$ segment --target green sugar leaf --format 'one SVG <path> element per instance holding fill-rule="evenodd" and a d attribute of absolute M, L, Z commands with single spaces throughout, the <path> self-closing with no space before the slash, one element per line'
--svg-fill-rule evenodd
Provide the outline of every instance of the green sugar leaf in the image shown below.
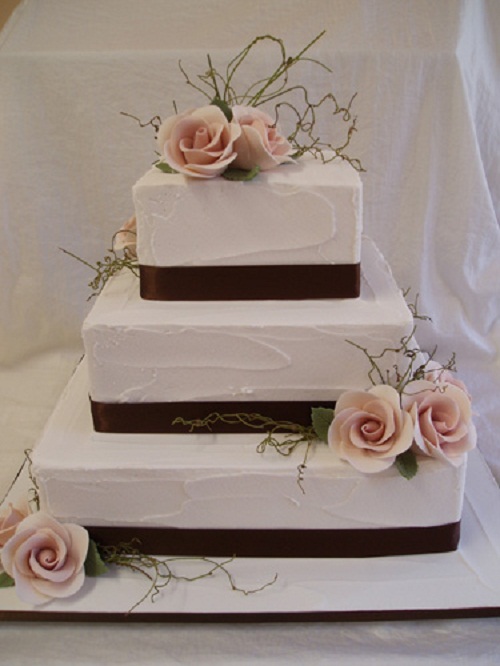
<path fill-rule="evenodd" d="M 312 425 L 316 434 L 321 441 L 327 442 L 328 438 L 328 431 L 334 417 L 334 410 L 332 409 L 320 407 L 316 407 L 311 410 Z"/>
<path fill-rule="evenodd" d="M 85 563 L 85 574 L 90 577 L 97 577 L 107 572 L 107 567 L 102 559 L 95 542 L 91 538 L 89 541 L 89 546 Z"/>
<path fill-rule="evenodd" d="M 14 579 L 9 576 L 6 572 L 2 572 L 1 574 L 0 572 L 0 588 L 5 588 L 12 587 L 16 584 L 15 583 Z"/>
<path fill-rule="evenodd" d="M 231 122 L 233 118 L 233 113 L 229 105 L 223 100 L 217 97 L 214 97 L 211 102 L 211 104 L 216 106 L 222 111 L 229 122 Z"/>
<path fill-rule="evenodd" d="M 416 474 L 418 470 L 418 465 L 416 457 L 414 452 L 410 449 L 403 453 L 399 454 L 396 458 L 395 464 L 400 474 L 405 478 L 409 480 L 413 478 Z"/>
<path fill-rule="evenodd" d="M 221 175 L 226 179 L 232 181 L 248 181 L 252 180 L 257 176 L 261 169 L 257 166 L 250 170 L 246 170 L 228 167 Z"/>
<path fill-rule="evenodd" d="M 165 173 L 171 174 L 175 174 L 179 172 L 176 171 L 169 165 L 165 162 L 159 161 L 155 163 L 155 167 L 157 168 L 161 171 Z"/>

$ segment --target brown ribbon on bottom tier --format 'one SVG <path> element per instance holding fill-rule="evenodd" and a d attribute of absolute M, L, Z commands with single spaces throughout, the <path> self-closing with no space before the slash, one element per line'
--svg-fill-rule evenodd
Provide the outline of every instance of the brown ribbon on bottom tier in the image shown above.
<path fill-rule="evenodd" d="M 286 421 L 305 426 L 311 426 L 311 408 L 319 406 L 334 409 L 336 402 L 286 401 L 265 401 L 243 402 L 226 401 L 222 402 L 169 402 L 147 403 L 104 403 L 91 400 L 91 410 L 95 431 L 104 433 L 169 434 L 186 434 L 190 428 L 181 424 L 172 424 L 176 418 L 181 417 L 186 420 L 200 420 L 212 413 L 224 414 L 253 413 L 271 418 L 275 421 Z M 219 421 L 210 428 L 197 428 L 195 432 L 206 433 L 246 433 L 259 431 L 240 422 L 226 423 Z"/>
<path fill-rule="evenodd" d="M 132 527 L 87 527 L 92 539 L 101 546 L 112 546 L 138 540 L 137 548 L 143 553 L 151 555 L 212 557 L 303 558 L 362 558 L 447 552 L 457 549 L 460 536 L 460 522 L 428 527 L 413 527 L 354 529 L 214 529 L 157 528 Z"/>
<path fill-rule="evenodd" d="M 241 266 L 160 266 L 140 265 L 140 294 L 143 299 L 166 301 L 215 301 L 238 300 L 292 300 L 357 298 L 360 294 L 360 264 L 275 265 Z"/>
<path fill-rule="evenodd" d="M 44 606 L 37 610 L 10 610 L 0 611 L 0 622 L 10 621 L 23 622 L 29 621 L 44 622 L 103 623 L 107 622 L 146 623 L 201 623 L 208 624 L 225 623 L 242 624 L 251 623 L 267 624 L 271 623 L 366 622 L 394 622 L 422 620 L 489 618 L 500 616 L 500 606 L 441 608 L 407 608 L 367 610 L 321 610 L 303 611 L 297 610 L 266 612 L 241 611 L 237 612 L 193 612 L 189 611 L 157 612 L 127 612 L 73 611 L 69 607 L 63 611 L 50 611 Z"/>

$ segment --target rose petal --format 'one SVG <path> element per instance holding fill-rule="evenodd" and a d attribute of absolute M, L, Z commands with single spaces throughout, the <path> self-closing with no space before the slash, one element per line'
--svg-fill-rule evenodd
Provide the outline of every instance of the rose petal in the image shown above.
<path fill-rule="evenodd" d="M 84 564 L 87 555 L 89 543 L 89 535 L 87 530 L 79 525 L 70 523 L 64 525 L 71 538 L 71 558 L 74 563 L 75 569 L 80 569 Z"/>
<path fill-rule="evenodd" d="M 234 105 L 232 109 L 234 119 L 240 124 L 251 124 L 254 120 L 258 119 L 268 126 L 272 126 L 274 122 L 270 115 L 258 108 L 241 105 Z"/>
<path fill-rule="evenodd" d="M 202 149 L 206 147 L 209 142 L 209 135 L 208 131 L 206 127 L 199 127 L 194 136 L 193 145 L 194 149 Z"/>
<path fill-rule="evenodd" d="M 373 455 L 371 451 L 363 451 L 360 449 L 349 449 L 349 452 L 345 451 L 346 457 L 343 459 L 350 463 L 354 468 L 361 472 L 370 474 L 373 473 L 378 473 L 387 469 L 392 466 L 395 458 L 389 457 L 385 458 Z"/>
<path fill-rule="evenodd" d="M 181 114 L 175 115 L 168 118 L 162 123 L 158 131 L 157 141 L 160 153 L 164 153 L 164 147 L 166 142 L 169 138 L 175 125 L 181 120 L 190 116 L 194 109 L 190 109 Z"/>
<path fill-rule="evenodd" d="M 458 465 L 464 453 L 476 446 L 476 431 L 472 421 L 472 413 L 470 400 L 467 395 L 460 387 L 450 384 L 439 385 L 428 380 L 420 380 L 409 383 L 403 397 L 403 406 L 410 413 L 415 426 L 415 440 L 418 447 L 427 454 Z"/>
<path fill-rule="evenodd" d="M 361 429 L 364 437 L 367 441 L 374 442 L 380 442 L 384 435 L 386 430 L 382 422 L 377 420 L 373 419 L 368 419 L 362 424 Z"/>
<path fill-rule="evenodd" d="M 33 588 L 38 592 L 48 598 L 65 598 L 73 595 L 81 589 L 85 579 L 85 573 L 82 568 L 69 579 L 65 582 L 56 585 L 48 581 L 40 579 L 35 579 L 32 583 Z"/>
<path fill-rule="evenodd" d="M 0 519 L 0 548 L 4 546 L 7 541 L 13 536 L 19 523 L 29 515 L 29 508 L 26 502 L 22 507 L 16 507 L 10 502 L 7 509 Z"/>
<path fill-rule="evenodd" d="M 36 530 L 24 530 L 16 535 L 5 545 L 2 555 L 5 569 L 9 574 L 9 569 L 14 568 L 14 554 L 15 556 L 15 567 L 21 575 L 30 576 L 34 576 L 30 566 L 30 556 L 33 550 L 41 549 L 45 543 L 45 536 L 37 534 Z"/>
<path fill-rule="evenodd" d="M 237 154 L 234 165 L 238 168 L 249 170 L 257 166 L 262 170 L 268 170 L 277 166 L 279 162 L 267 149 L 257 129 L 252 126 L 243 126 L 241 134 L 235 143 L 235 150 Z"/>
<path fill-rule="evenodd" d="M 201 120 L 208 125 L 225 125 L 229 124 L 227 119 L 224 113 L 218 106 L 210 104 L 203 107 L 200 107 L 194 110 L 191 114 L 193 118 Z"/>
<path fill-rule="evenodd" d="M 24 602 L 31 605 L 39 605 L 50 601 L 51 597 L 47 595 L 40 593 L 32 583 L 34 582 L 28 578 L 21 576 L 12 576 L 15 580 L 15 588 L 17 596 Z"/>
<path fill-rule="evenodd" d="M 293 151 L 292 147 L 273 125 L 272 119 L 265 113 L 256 108 L 239 106 L 238 105 L 232 108 L 234 120 L 241 125 L 241 136 L 235 140 L 234 149 L 238 155 L 234 163 L 235 167 L 248 170 L 257 166 L 262 170 L 271 169 L 285 162 L 293 162 L 291 155 Z"/>

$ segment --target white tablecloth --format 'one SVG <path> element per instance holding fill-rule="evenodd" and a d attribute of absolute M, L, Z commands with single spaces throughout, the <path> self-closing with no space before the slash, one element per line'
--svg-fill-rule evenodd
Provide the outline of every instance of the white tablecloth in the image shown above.
<path fill-rule="evenodd" d="M 305 70 L 309 92 L 319 95 L 331 88 L 343 102 L 356 90 L 355 110 L 359 124 L 350 152 L 364 163 L 364 231 L 376 240 L 391 265 L 398 283 L 420 295 L 420 310 L 434 320 L 418 329 L 421 344 L 431 349 L 437 344 L 441 360 L 456 351 L 459 372 L 473 394 L 481 449 L 500 480 L 500 275 L 500 158 L 500 4 L 494 0 L 391 1 L 309 0 L 254 1 L 200 0 L 24 0 L 0 35 L 0 329 L 2 460 L 0 483 L 6 488 L 22 458 L 22 449 L 32 446 L 80 354 L 80 326 L 87 309 L 89 270 L 57 249 L 61 246 L 92 262 L 101 258 L 115 229 L 132 213 L 131 186 L 154 159 L 153 134 L 119 112 L 126 112 L 147 120 L 156 114 L 170 115 L 174 99 L 179 109 L 200 104 L 202 99 L 182 81 L 178 60 L 193 74 L 204 72 L 208 51 L 220 67 L 256 35 L 269 33 L 283 38 L 292 55 L 326 27 L 327 33 L 312 54 L 334 70 L 331 76 L 312 66 Z M 67 648 L 74 663 L 114 663 L 130 663 L 139 653 L 142 663 L 251 663 L 255 654 L 265 663 L 320 663 L 418 663 L 424 656 L 443 664 L 463 654 L 479 663 L 493 663 L 498 622 L 494 620 L 363 625 L 230 627 L 30 627 L 28 642 L 22 625 L 2 627 L 2 651 L 12 664 L 29 663 L 34 645 L 47 663 L 67 663 Z M 261 74 L 267 55 L 259 54 L 248 68 L 249 81 Z M 57 638 L 63 638 L 66 646 L 54 647 Z"/>

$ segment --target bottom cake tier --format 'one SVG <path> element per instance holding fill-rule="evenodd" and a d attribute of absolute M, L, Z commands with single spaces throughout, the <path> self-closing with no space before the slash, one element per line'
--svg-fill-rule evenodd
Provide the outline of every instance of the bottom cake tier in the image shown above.
<path fill-rule="evenodd" d="M 338 459 L 324 444 L 317 443 L 309 450 L 305 461 L 306 446 L 285 457 L 272 449 L 258 454 L 257 448 L 264 435 L 144 435 L 96 436 L 93 432 L 88 399 L 87 367 L 84 360 L 79 366 L 53 414 L 33 454 L 33 472 L 38 484 L 43 508 L 62 521 L 71 521 L 88 527 L 96 540 L 106 545 L 139 538 L 145 552 L 193 555 L 260 557 L 359 557 L 447 551 L 457 548 L 465 478 L 465 461 L 456 467 L 428 458 L 420 458 L 418 474 L 411 481 L 401 477 L 394 467 L 379 474 L 362 474 Z"/>

